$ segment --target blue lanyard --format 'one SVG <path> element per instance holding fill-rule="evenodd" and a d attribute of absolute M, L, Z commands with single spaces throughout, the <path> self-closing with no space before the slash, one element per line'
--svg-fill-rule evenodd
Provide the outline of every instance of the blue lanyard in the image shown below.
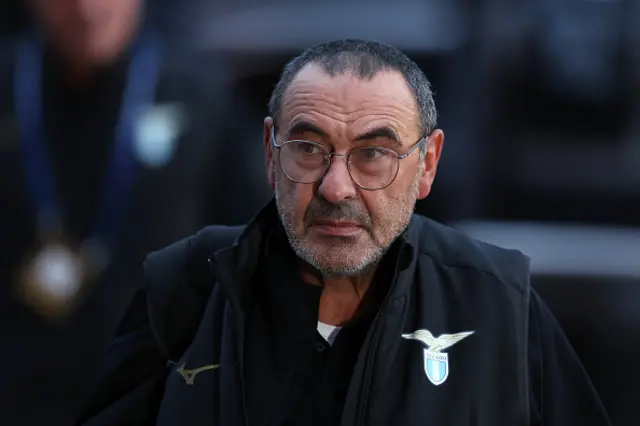
<path fill-rule="evenodd" d="M 137 114 L 143 109 L 152 105 L 159 73 L 159 49 L 157 43 L 149 37 L 142 37 L 134 47 L 115 131 L 115 139 L 95 225 L 90 237 L 111 248 L 117 236 L 130 196 L 137 167 L 137 163 L 132 150 L 134 129 Z M 47 153 L 45 129 L 43 113 L 42 70 L 43 44 L 35 37 L 24 38 L 18 48 L 17 64 L 14 82 L 14 93 L 21 138 L 21 152 L 27 179 L 28 188 L 37 214 L 53 218 L 53 222 L 61 223 L 62 219 L 56 194 L 52 166 Z"/>

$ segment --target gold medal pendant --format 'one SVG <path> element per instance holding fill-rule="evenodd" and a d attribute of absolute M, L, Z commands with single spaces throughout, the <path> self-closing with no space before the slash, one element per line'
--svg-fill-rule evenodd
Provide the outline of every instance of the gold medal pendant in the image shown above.
<path fill-rule="evenodd" d="M 50 241 L 46 241 L 28 260 L 22 269 L 19 281 L 18 295 L 25 303 L 41 315 L 54 322 L 64 321 L 74 310 L 88 282 L 88 261 L 79 250 L 74 250 L 72 246 L 64 243 L 62 239 L 57 239 Z"/>

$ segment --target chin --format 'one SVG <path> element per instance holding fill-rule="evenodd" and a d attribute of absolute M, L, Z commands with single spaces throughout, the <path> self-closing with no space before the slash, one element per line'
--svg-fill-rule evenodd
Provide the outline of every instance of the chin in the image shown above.
<path fill-rule="evenodd" d="M 362 265 L 345 265 L 339 266 L 336 265 L 332 266 L 328 266 L 325 268 L 316 268 L 321 275 L 325 279 L 330 279 L 340 277 L 353 277 L 361 275 L 369 269 L 369 265 L 363 267 Z"/>
<path fill-rule="evenodd" d="M 103 66 L 108 65 L 118 60 L 123 50 L 118 46 L 106 46 L 98 44 L 99 45 L 92 46 L 89 52 L 90 57 L 93 63 L 99 66 Z"/>
<path fill-rule="evenodd" d="M 339 276 L 353 276 L 360 275 L 378 262 L 381 256 L 377 251 L 369 250 L 363 252 L 358 256 L 354 256 L 354 252 L 360 252 L 354 244 L 350 246 L 335 247 L 328 247 L 323 250 L 296 250 L 299 256 L 326 277 Z"/>

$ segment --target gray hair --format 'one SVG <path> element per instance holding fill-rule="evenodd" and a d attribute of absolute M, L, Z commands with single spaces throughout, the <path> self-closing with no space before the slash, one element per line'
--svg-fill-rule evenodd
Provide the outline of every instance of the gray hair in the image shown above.
<path fill-rule="evenodd" d="M 425 136 L 429 134 L 437 127 L 437 113 L 430 82 L 417 64 L 396 48 L 374 41 L 351 39 L 342 39 L 321 44 L 306 50 L 301 54 L 290 61 L 284 68 L 280 78 L 273 91 L 268 105 L 270 115 L 276 122 L 282 106 L 285 92 L 302 68 L 311 63 L 320 65 L 325 73 L 333 77 L 344 73 L 349 72 L 362 79 L 372 79 L 379 71 L 396 71 L 402 74 L 413 93 L 419 110 L 420 118 L 420 132 Z"/>

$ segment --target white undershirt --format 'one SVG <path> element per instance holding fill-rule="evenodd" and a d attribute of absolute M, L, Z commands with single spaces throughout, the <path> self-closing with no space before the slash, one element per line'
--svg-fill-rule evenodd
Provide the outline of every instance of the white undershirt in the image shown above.
<path fill-rule="evenodd" d="M 336 338 L 342 327 L 335 326 L 331 325 L 318 321 L 317 329 L 319 333 L 330 346 L 332 345 Z"/>

